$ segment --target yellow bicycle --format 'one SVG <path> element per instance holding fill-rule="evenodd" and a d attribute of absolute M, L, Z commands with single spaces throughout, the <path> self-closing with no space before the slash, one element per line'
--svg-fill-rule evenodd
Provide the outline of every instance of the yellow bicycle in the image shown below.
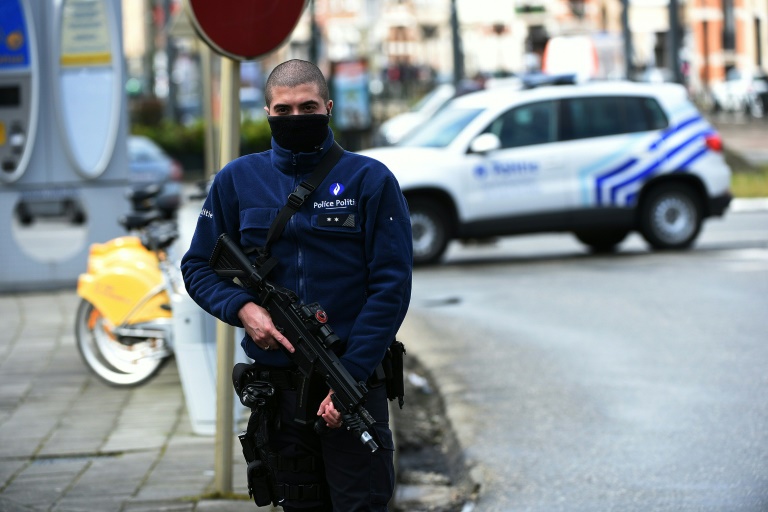
<path fill-rule="evenodd" d="M 118 387 L 131 387 L 143 384 L 155 376 L 173 355 L 172 298 L 183 285 L 177 259 L 172 256 L 174 242 L 178 236 L 176 221 L 167 212 L 154 207 L 145 211 L 134 211 L 119 221 L 132 234 L 91 246 L 86 271 L 78 277 L 77 293 L 82 298 L 76 314 L 75 329 L 77 347 L 87 367 L 104 383 Z M 151 189 L 143 191 L 135 191 L 131 197 L 135 205 L 150 200 L 157 191 Z"/>

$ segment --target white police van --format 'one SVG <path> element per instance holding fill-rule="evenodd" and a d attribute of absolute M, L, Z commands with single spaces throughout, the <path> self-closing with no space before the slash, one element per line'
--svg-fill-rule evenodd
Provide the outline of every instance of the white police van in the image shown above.
<path fill-rule="evenodd" d="M 688 99 L 685 89 L 677 84 L 643 84 L 627 82 L 598 82 L 575 85 L 545 86 L 528 90 L 492 89 L 459 97 L 398 145 L 360 152 L 383 162 L 394 172 L 408 201 L 412 220 L 415 264 L 438 262 L 451 239 L 465 240 L 538 232 L 570 232 L 595 251 L 611 251 L 632 231 L 639 231 L 653 249 L 681 249 L 689 247 L 698 235 L 703 218 L 722 215 L 730 202 L 730 170 L 723 157 L 721 137 Z"/>

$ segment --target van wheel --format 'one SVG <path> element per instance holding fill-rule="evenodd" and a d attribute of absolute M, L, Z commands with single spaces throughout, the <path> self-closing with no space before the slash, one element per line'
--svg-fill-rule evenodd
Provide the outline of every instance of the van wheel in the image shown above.
<path fill-rule="evenodd" d="M 702 208 L 699 196 L 691 187 L 681 184 L 670 184 L 657 187 L 651 190 L 643 202 L 640 215 L 641 232 L 646 241 L 655 249 L 682 249 L 690 247 L 693 242 L 698 235 L 702 224 Z"/>
<path fill-rule="evenodd" d="M 423 265 L 437 262 L 443 254 L 449 241 L 448 216 L 444 208 L 435 200 L 424 198 L 419 198 L 409 201 L 410 216 L 413 241 L 413 259 L 415 265 Z"/>
<path fill-rule="evenodd" d="M 577 239 L 584 244 L 590 247 L 591 251 L 595 253 L 607 253 L 614 252 L 619 244 L 625 239 L 629 232 L 628 230 L 620 229 L 605 229 L 601 230 L 592 230 L 578 231 L 574 233 Z"/>

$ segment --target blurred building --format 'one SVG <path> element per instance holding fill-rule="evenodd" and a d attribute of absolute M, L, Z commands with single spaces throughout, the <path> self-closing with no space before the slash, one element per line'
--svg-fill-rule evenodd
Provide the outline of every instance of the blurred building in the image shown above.
<path fill-rule="evenodd" d="M 735 68 L 745 72 L 768 68 L 768 0 L 679 0 L 677 36 L 679 47 L 675 48 L 670 23 L 670 0 L 628 0 L 629 29 L 632 35 L 632 54 L 627 64 L 623 52 L 622 2 L 618 0 L 517 0 L 513 2 L 499 2 L 495 0 L 456 0 L 460 22 L 466 75 L 502 75 L 536 69 L 549 39 L 561 36 L 585 35 L 593 40 L 601 65 L 599 78 L 615 78 L 626 75 L 627 68 L 637 72 L 632 78 L 642 77 L 641 71 L 665 71 L 656 76 L 671 80 L 676 59 L 680 63 L 682 75 L 693 93 L 705 93 L 714 84 L 722 81 L 729 70 Z M 451 73 L 450 0 L 317 0 L 317 21 L 327 39 L 328 55 L 331 59 L 368 52 L 373 67 L 382 69 L 403 64 L 433 70 L 437 77 L 447 79 Z M 358 44 L 355 36 L 348 33 L 357 27 L 367 36 Z"/>
<path fill-rule="evenodd" d="M 768 71 L 768 0 L 689 0 L 687 7 L 687 19 L 688 27 L 691 32 L 691 87 L 697 91 L 705 91 L 710 89 L 712 85 L 723 81 L 728 71 L 734 68 L 746 73 L 758 70 Z"/>
<path fill-rule="evenodd" d="M 624 53 L 621 0 L 517 0 L 508 3 L 496 0 L 311 0 L 288 44 L 256 62 L 257 76 L 262 78 L 278 63 L 291 57 L 315 60 L 328 75 L 334 62 L 364 59 L 372 76 L 372 92 L 382 91 L 396 97 L 414 97 L 441 81 L 451 81 L 453 72 L 453 51 L 450 13 L 452 1 L 457 5 L 465 76 L 479 79 L 537 70 L 549 40 L 565 36 L 590 37 L 600 63 L 597 78 L 625 77 L 627 69 L 671 71 L 675 61 L 668 0 L 628 0 L 629 29 L 632 35 L 632 54 L 627 64 Z M 722 81 L 730 68 L 748 71 L 768 68 L 768 0 L 679 0 L 679 59 L 686 82 L 694 93 L 701 92 Z M 174 17 L 184 16 L 181 0 L 123 0 L 127 62 L 132 81 L 128 88 L 138 94 L 150 94 L 160 97 L 199 94 L 198 89 L 174 91 L 175 85 L 191 83 L 196 61 L 194 37 L 183 31 L 168 31 Z"/>

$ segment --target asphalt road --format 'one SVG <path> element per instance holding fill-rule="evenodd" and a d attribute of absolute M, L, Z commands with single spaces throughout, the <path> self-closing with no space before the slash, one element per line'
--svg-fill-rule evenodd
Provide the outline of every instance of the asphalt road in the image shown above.
<path fill-rule="evenodd" d="M 636 234 L 626 241 L 617 255 L 592 256 L 568 235 L 545 235 L 511 238 L 491 247 L 452 247 L 444 265 L 416 271 L 413 302 L 401 338 L 435 375 L 448 407 L 448 414 L 482 489 L 474 511 L 669 511 L 756 512 L 768 510 L 768 344 L 768 212 L 730 213 L 724 219 L 708 221 L 695 248 L 689 252 L 651 253 Z"/>

